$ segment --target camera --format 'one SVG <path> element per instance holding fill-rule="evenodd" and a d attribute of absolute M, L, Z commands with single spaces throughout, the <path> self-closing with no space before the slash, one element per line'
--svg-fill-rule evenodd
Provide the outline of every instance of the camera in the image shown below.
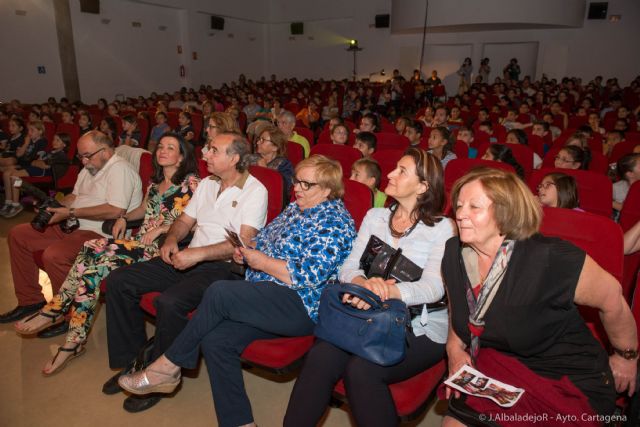
<path fill-rule="evenodd" d="M 38 211 L 36 215 L 30 223 L 33 229 L 42 233 L 46 228 L 54 213 L 47 211 L 48 207 L 55 208 L 64 207 L 60 203 L 35 186 L 20 179 L 15 181 L 14 186 L 21 189 L 27 194 L 34 198 L 39 202 L 36 206 Z M 79 227 L 79 221 L 75 218 L 70 218 L 59 224 L 62 232 L 69 234 Z"/>

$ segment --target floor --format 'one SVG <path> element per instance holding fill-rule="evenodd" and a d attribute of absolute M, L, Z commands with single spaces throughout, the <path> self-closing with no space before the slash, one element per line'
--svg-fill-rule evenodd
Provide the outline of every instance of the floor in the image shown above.
<path fill-rule="evenodd" d="M 15 333 L 11 324 L 0 324 L 0 352 L 2 363 L 0 374 L 0 426 L 21 427 L 42 426 L 53 427 L 60 426 L 71 427 L 91 424 L 99 426 L 116 426 L 157 427 L 181 425 L 192 426 L 217 426 L 206 370 L 202 367 L 198 375 L 192 378 L 185 378 L 182 387 L 173 397 L 164 399 L 153 408 L 142 413 L 130 414 L 122 409 L 123 394 L 108 396 L 101 392 L 102 384 L 114 373 L 108 368 L 105 316 L 105 311 L 99 313 L 88 341 L 86 354 L 71 363 L 57 375 L 47 378 L 40 375 L 40 369 L 53 354 L 62 341 L 60 337 L 48 339 L 24 338 Z M 245 384 L 253 406 L 255 420 L 262 427 L 281 426 L 283 417 L 294 380 L 279 382 L 257 373 L 245 371 Z M 23 212 L 12 220 L 0 219 L 0 268 L 0 312 L 5 312 L 13 308 L 16 304 L 12 283 L 6 237 L 10 226 L 31 220 L 33 213 Z M 445 402 L 435 402 L 422 417 L 408 426 L 438 426 L 441 422 L 441 415 L 446 407 Z M 351 422 L 348 411 L 342 408 L 330 408 L 321 426 L 329 427 L 345 427 L 355 425 Z M 43 293 L 50 298 L 50 289 L 45 284 Z M 47 282 L 44 276 L 40 284 Z M 149 333 L 154 327 L 149 324 Z"/>

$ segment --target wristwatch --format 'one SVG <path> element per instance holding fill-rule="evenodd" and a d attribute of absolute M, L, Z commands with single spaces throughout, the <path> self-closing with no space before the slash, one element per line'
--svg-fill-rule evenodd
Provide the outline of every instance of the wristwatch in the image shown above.
<path fill-rule="evenodd" d="M 73 219 L 74 217 L 75 219 L 75 208 L 71 207 L 70 209 L 69 207 L 69 218 Z"/>
<path fill-rule="evenodd" d="M 627 360 L 633 360 L 637 359 L 639 354 L 637 349 L 626 349 L 622 350 L 614 347 L 612 347 L 615 353 Z"/>

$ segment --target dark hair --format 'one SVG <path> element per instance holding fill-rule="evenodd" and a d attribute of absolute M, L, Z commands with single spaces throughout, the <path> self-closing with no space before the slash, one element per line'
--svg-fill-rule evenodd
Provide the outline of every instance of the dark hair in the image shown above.
<path fill-rule="evenodd" d="M 579 163 L 580 165 L 579 169 L 586 170 L 587 165 L 585 151 L 580 147 L 575 146 L 571 145 L 563 146 L 560 151 L 566 151 L 573 159 L 573 161 Z"/>
<path fill-rule="evenodd" d="M 53 137 L 58 136 L 60 140 L 64 143 L 63 152 L 67 152 L 71 143 L 71 138 L 70 134 L 61 132 L 60 133 L 56 133 Z"/>
<path fill-rule="evenodd" d="M 411 219 L 417 222 L 421 221 L 428 226 L 433 226 L 440 221 L 445 204 L 445 195 L 443 169 L 440 160 L 434 155 L 416 147 L 410 147 L 405 151 L 404 156 L 408 156 L 412 158 L 416 166 L 416 171 L 419 181 L 427 184 L 428 188 L 426 192 L 418 196 L 417 202 L 411 215 Z M 397 202 L 394 202 L 390 208 L 394 213 L 397 206 Z M 391 225 L 391 221 L 392 213 L 390 220 Z"/>
<path fill-rule="evenodd" d="M 442 155 L 443 159 L 449 152 L 453 152 L 454 141 L 452 141 L 452 137 L 451 133 L 447 127 L 443 126 L 439 126 L 432 129 L 432 134 L 434 131 L 440 133 L 440 136 L 448 142 L 443 146 Z"/>
<path fill-rule="evenodd" d="M 503 162 L 504 163 L 513 166 L 518 176 L 522 179 L 524 179 L 524 171 L 523 167 L 519 164 L 513 155 L 511 148 L 504 144 L 489 144 L 488 150 L 491 154 L 495 161 Z"/>
<path fill-rule="evenodd" d="M 157 111 L 154 116 L 155 117 L 159 116 L 163 116 L 165 119 L 166 120 L 168 118 L 166 113 L 163 111 Z"/>
<path fill-rule="evenodd" d="M 374 127 L 373 132 L 378 132 L 379 130 L 379 123 L 378 118 L 375 114 L 371 113 L 366 113 L 360 120 L 369 119 L 372 121 Z"/>
<path fill-rule="evenodd" d="M 551 173 L 545 176 L 550 178 L 555 184 L 557 195 L 557 203 L 556 207 L 569 209 L 573 209 L 579 206 L 578 188 L 574 177 L 563 173 Z"/>
<path fill-rule="evenodd" d="M 192 123 L 192 119 L 191 114 L 187 111 L 182 111 L 178 114 L 181 115 L 182 115 L 188 120 L 190 124 Z"/>
<path fill-rule="evenodd" d="M 493 125 L 491 121 L 487 120 L 479 123 L 478 128 L 481 126 L 485 126 L 492 130 L 493 130 Z"/>
<path fill-rule="evenodd" d="M 16 123 L 16 125 L 22 129 L 20 132 L 22 135 L 22 131 L 23 133 L 25 128 L 25 124 L 24 120 L 16 115 L 15 115 L 11 117 L 9 121 L 12 121 Z"/>
<path fill-rule="evenodd" d="M 368 146 L 369 149 L 373 149 L 375 153 L 375 151 L 377 147 L 377 139 L 374 133 L 370 132 L 358 132 L 360 133 L 356 134 L 355 139 L 360 141 L 364 143 Z"/>
<path fill-rule="evenodd" d="M 170 180 L 174 185 L 178 185 L 190 174 L 197 174 L 198 168 L 196 158 L 191 144 L 186 142 L 182 136 L 173 132 L 167 132 L 160 137 L 156 146 L 152 154 L 152 158 L 153 172 L 151 178 L 151 182 L 158 184 L 164 180 L 164 172 L 162 167 L 157 162 L 156 154 L 160 146 L 160 142 L 167 137 L 178 140 L 180 153 L 183 157 L 182 161 L 180 162 L 176 171 Z"/>
<path fill-rule="evenodd" d="M 619 159 L 616 165 L 616 170 L 618 175 L 620 179 L 626 179 L 626 173 L 631 172 L 634 168 L 639 158 L 640 160 L 640 153 L 632 153 L 624 156 Z"/>
<path fill-rule="evenodd" d="M 592 155 L 588 140 L 586 134 L 579 132 L 577 132 L 570 136 L 565 144 L 565 147 L 569 146 L 573 146 L 582 150 L 583 154 L 580 169 L 587 170 L 592 159 Z M 581 146 L 570 145 L 570 141 L 572 141 L 575 140 L 579 142 Z"/>
<path fill-rule="evenodd" d="M 122 118 L 123 123 L 124 122 L 126 122 L 130 124 L 135 124 L 137 125 L 136 117 L 133 115 L 127 115 Z"/>
<path fill-rule="evenodd" d="M 112 138 L 116 138 L 117 134 L 117 126 L 114 118 L 109 116 L 105 116 L 101 119 L 106 122 L 108 126 L 111 133 L 110 137 Z"/>
<path fill-rule="evenodd" d="M 544 121 L 536 121 L 532 124 L 535 125 L 539 125 L 543 127 L 544 131 L 548 132 L 550 127 L 549 123 Z"/>
<path fill-rule="evenodd" d="M 521 129 L 511 129 L 507 134 L 507 135 L 512 134 L 517 138 L 519 144 L 526 145 L 528 145 L 528 141 L 527 134 Z"/>
<path fill-rule="evenodd" d="M 410 128 L 414 130 L 415 132 L 420 134 L 421 136 L 423 133 L 423 127 L 420 121 L 416 120 L 412 120 L 407 123 L 406 128 Z"/>

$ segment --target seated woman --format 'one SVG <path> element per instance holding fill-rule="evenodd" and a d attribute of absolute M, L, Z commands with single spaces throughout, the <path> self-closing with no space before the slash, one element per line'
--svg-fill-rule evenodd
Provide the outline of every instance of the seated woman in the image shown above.
<path fill-rule="evenodd" d="M 116 122 L 114 118 L 110 116 L 105 116 L 101 121 L 98 127 L 98 130 L 105 134 L 111 140 L 114 142 L 114 145 L 117 145 L 118 138 L 117 131 L 117 126 Z"/>
<path fill-rule="evenodd" d="M 573 170 L 582 169 L 582 170 L 586 169 L 585 164 L 585 152 L 580 148 L 576 146 L 570 145 L 562 148 L 555 157 L 554 164 L 555 167 L 561 169 L 575 169 Z"/>
<path fill-rule="evenodd" d="M 611 415 L 615 407 L 616 391 L 634 393 L 637 367 L 637 339 L 634 318 L 620 291 L 620 283 L 583 251 L 570 243 L 538 234 L 542 216 L 540 206 L 526 185 L 512 173 L 483 167 L 472 171 L 456 182 L 450 196 L 460 235 L 447 242 L 441 268 L 449 296 L 451 324 L 446 345 L 450 373 L 455 373 L 465 364 L 473 366 L 487 376 L 526 390 L 516 405 L 507 410 L 512 419 L 534 413 L 546 413 L 552 421 L 559 414 L 584 421 L 586 416 Z M 578 309 L 578 304 L 598 309 L 614 353 L 611 357 L 587 327 Z M 466 396 L 466 405 L 490 419 L 495 420 L 506 411 L 488 399 Z M 444 426 L 462 425 L 451 408 L 443 422 Z M 450 408 L 460 405 L 459 394 L 447 388 Z M 502 426 L 522 425 L 520 421 L 499 420 Z"/>
<path fill-rule="evenodd" d="M 579 211 L 583 211 L 579 206 L 579 201 L 577 185 L 574 177 L 561 173 L 550 173 L 545 176 L 537 188 L 539 201 L 542 206 L 571 209 Z"/>
<path fill-rule="evenodd" d="M 440 161 L 444 170 L 449 161 L 457 158 L 457 157 L 453 150 L 453 143 L 450 131 L 444 126 L 440 126 L 432 128 L 428 141 L 429 153 L 435 155 Z"/>
<path fill-rule="evenodd" d="M 363 359 L 322 340 L 317 340 L 307 357 L 302 371 L 294 387 L 284 422 L 285 427 L 316 426 L 327 408 L 336 382 L 344 377 L 349 404 L 358 426 L 397 426 L 397 413 L 388 388 L 389 384 L 404 380 L 426 370 L 444 357 L 448 323 L 447 309 L 427 314 L 426 303 L 438 302 L 445 295 L 440 269 L 445 242 L 454 235 L 454 226 L 450 220 L 442 216 L 445 200 L 442 166 L 435 156 L 417 148 L 409 148 L 389 176 L 389 183 L 384 193 L 396 200 L 390 208 L 374 208 L 369 211 L 364 219 L 352 252 L 340 271 L 339 280 L 361 286 L 377 294 L 383 301 L 389 298 L 399 299 L 419 309 L 407 334 L 406 358 L 394 366 L 384 367 Z M 358 263 L 370 238 L 374 235 L 396 248 L 403 248 L 403 255 L 424 269 L 422 277 L 414 282 L 397 282 L 374 277 L 368 279 Z M 363 310 L 370 308 L 364 301 L 346 294 L 343 301 Z"/>
<path fill-rule="evenodd" d="M 84 135 L 83 134 L 92 130 L 93 126 L 90 114 L 85 111 L 83 111 L 78 114 L 78 125 L 80 128 L 80 135 Z"/>
<path fill-rule="evenodd" d="M 218 281 L 208 288 L 194 316 L 168 350 L 145 370 L 118 378 L 120 386 L 133 394 L 170 393 L 180 384 L 181 368 L 196 368 L 201 348 L 209 374 L 219 426 L 254 426 L 250 403 L 245 391 L 241 371 L 240 355 L 246 346 L 254 340 L 284 336 L 312 335 L 317 317 L 320 294 L 329 281 L 336 280 L 339 268 L 350 252 L 355 235 L 354 222 L 340 199 L 344 192 L 340 163 L 322 156 L 314 155 L 300 162 L 295 169 L 294 188 L 296 200 L 258 234 L 255 249 L 239 248 L 234 256 L 236 262 L 245 261 L 248 266 L 246 281 Z"/>
<path fill-rule="evenodd" d="M 3 173 L 3 180 L 5 191 L 5 203 L 11 205 L 8 211 L 0 210 L 0 215 L 6 218 L 12 218 L 22 211 L 23 209 L 19 202 L 20 189 L 14 186 L 15 181 L 21 177 L 39 177 L 52 176 L 54 180 L 58 179 L 64 175 L 70 163 L 67 153 L 68 148 L 71 142 L 70 134 L 60 133 L 54 136 L 52 146 L 53 150 L 49 153 L 40 152 L 44 155 L 40 158 L 33 160 L 29 166 L 25 168 L 15 167 L 8 167 Z"/>
<path fill-rule="evenodd" d="M 640 180 L 640 154 L 636 153 L 626 155 L 619 159 L 616 165 L 616 171 L 619 178 L 619 181 L 613 184 L 613 209 L 619 211 L 621 210 L 630 188 L 632 184 L 639 180 Z"/>
<path fill-rule="evenodd" d="M 47 376 L 59 372 L 70 360 L 83 354 L 88 332 L 92 325 L 100 290 L 100 282 L 112 271 L 121 266 L 148 260 L 159 254 L 159 237 L 166 232 L 188 203 L 198 184 L 196 161 L 191 147 L 179 135 L 168 133 L 161 138 L 153 155 L 153 175 L 144 200 L 141 206 L 117 218 L 112 231 L 114 238 L 105 238 L 87 241 L 77 257 L 58 293 L 42 310 L 16 323 L 15 328 L 19 334 L 31 335 L 65 320 L 64 315 L 71 307 L 71 319 L 68 333 L 65 341 L 51 361 L 46 364 L 41 372 Z M 127 221 L 145 219 L 140 229 L 132 240 L 124 238 Z"/>
<path fill-rule="evenodd" d="M 268 125 L 268 127 L 260 134 L 255 143 L 255 153 L 250 156 L 249 163 L 265 167 L 276 170 L 282 175 L 285 200 L 289 201 L 290 197 L 291 184 L 294 173 L 294 168 L 292 164 L 286 156 L 287 152 L 287 140 L 283 132 L 273 125 Z"/>
<path fill-rule="evenodd" d="M 502 162 L 513 166 L 518 176 L 522 179 L 524 179 L 524 171 L 523 167 L 519 164 L 513 155 L 512 151 L 507 145 L 501 144 L 491 144 L 488 148 L 485 153 L 482 157 L 483 160 L 489 160 L 493 161 Z"/>
<path fill-rule="evenodd" d="M 175 131 L 186 141 L 192 144 L 196 143 L 195 137 L 196 137 L 194 129 L 192 125 L 192 121 L 190 112 L 185 111 L 179 112 L 178 119 L 179 127 Z"/>

